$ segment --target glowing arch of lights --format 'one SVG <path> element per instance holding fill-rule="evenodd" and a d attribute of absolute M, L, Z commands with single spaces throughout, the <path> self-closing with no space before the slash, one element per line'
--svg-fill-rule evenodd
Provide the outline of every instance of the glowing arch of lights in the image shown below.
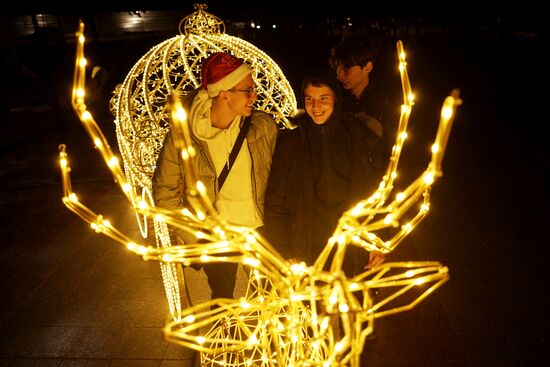
<path fill-rule="evenodd" d="M 390 199 L 414 99 L 406 70 L 405 54 L 401 42 L 397 43 L 404 100 L 401 110 L 397 138 L 385 176 L 374 194 L 343 214 L 335 231 L 324 250 L 313 265 L 289 264 L 268 242 L 252 229 L 230 225 L 218 216 L 191 164 L 195 151 L 191 145 L 189 127 L 178 94 L 174 93 L 169 100 L 169 107 L 165 110 L 175 132 L 175 142 L 185 166 L 187 194 L 191 208 L 182 210 L 168 210 L 155 207 L 135 192 L 84 101 L 86 59 L 83 52 L 84 37 L 81 23 L 78 38 L 75 77 L 72 100 L 74 109 L 136 213 L 159 223 L 171 225 L 193 234 L 205 242 L 178 246 L 150 246 L 134 241 L 118 230 L 104 217 L 95 213 L 79 201 L 71 186 L 68 158 L 64 145 L 60 146 L 60 162 L 64 194 L 63 201 L 66 206 L 90 224 L 95 231 L 109 236 L 146 260 L 157 260 L 168 269 L 174 269 L 176 264 L 188 265 L 215 262 L 241 263 L 251 269 L 246 297 L 240 300 L 214 299 L 173 313 L 174 317 L 164 328 L 165 337 L 170 341 L 200 351 L 203 366 L 330 366 L 348 365 L 357 367 L 366 336 L 371 332 L 374 319 L 411 309 L 448 280 L 448 269 L 437 262 L 401 262 L 384 264 L 349 279 L 342 271 L 343 258 L 349 246 L 357 246 L 367 251 L 391 252 L 428 213 L 431 186 L 442 175 L 441 166 L 456 108 L 461 102 L 457 90 L 445 99 L 441 112 L 439 126 L 432 150 L 432 158 L 426 170 L 406 188 Z M 383 289 L 383 297 L 374 301 L 369 294 L 371 288 Z M 393 232 L 383 239 L 379 231 L 385 227 Z"/>
<path fill-rule="evenodd" d="M 292 88 L 277 64 L 266 54 L 250 43 L 240 38 L 225 34 L 225 26 L 222 20 L 205 11 L 206 5 L 196 4 L 194 13 L 182 19 L 179 26 L 181 34 L 165 41 L 153 47 L 133 66 L 122 84 L 118 86 L 111 101 L 111 110 L 115 116 L 116 134 L 123 163 L 125 176 L 134 193 L 142 196 L 144 202 L 152 203 L 151 180 L 157 158 L 170 125 L 169 112 L 166 107 L 168 96 L 175 92 L 184 94 L 193 90 L 200 86 L 200 68 L 202 60 L 214 52 L 227 51 L 247 61 L 251 66 L 257 94 L 257 99 L 254 107 L 269 113 L 273 116 L 276 122 L 286 127 L 292 127 L 286 117 L 292 115 L 296 110 L 296 101 Z M 181 303 L 185 281 L 180 269 L 170 264 L 161 264 L 162 275 L 171 312 L 174 317 L 181 309 Z M 166 225 L 158 221 L 152 221 L 157 245 L 161 247 L 168 247 L 172 245 Z M 145 217 L 137 215 L 137 222 L 144 238 L 148 236 L 148 229 L 151 224 Z"/>
<path fill-rule="evenodd" d="M 155 163 L 166 133 L 170 126 L 169 113 L 166 108 L 168 96 L 177 90 L 181 95 L 200 87 L 200 71 L 201 61 L 214 52 L 227 51 L 247 61 L 251 65 L 258 97 L 254 107 L 270 113 L 277 122 L 287 127 L 291 126 L 286 117 L 292 115 L 296 110 L 296 101 L 292 88 L 280 68 L 269 56 L 247 41 L 224 33 L 225 29 L 223 22 L 205 11 L 206 5 L 195 5 L 197 11 L 181 20 L 180 29 L 185 33 L 166 40 L 150 49 L 131 69 L 124 81 L 117 89 L 111 103 L 111 109 L 116 118 L 116 129 L 118 142 L 124 163 L 126 176 L 130 179 L 133 187 L 150 189 Z"/>

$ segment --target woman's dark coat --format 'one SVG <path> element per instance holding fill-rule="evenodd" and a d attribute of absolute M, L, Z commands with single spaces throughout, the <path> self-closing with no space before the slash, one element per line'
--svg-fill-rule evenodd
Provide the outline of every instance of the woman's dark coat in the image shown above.
<path fill-rule="evenodd" d="M 264 219 L 266 236 L 273 246 L 280 251 L 285 258 L 302 260 L 311 266 L 322 250 L 333 232 L 342 213 L 360 200 L 372 194 L 383 176 L 380 139 L 361 123 L 348 114 L 342 114 L 340 105 L 341 101 L 339 86 L 332 70 L 314 69 L 309 73 L 304 82 L 314 77 L 323 80 L 335 91 L 337 101 L 334 112 L 328 122 L 322 125 L 316 125 L 306 113 L 297 120 L 298 127 L 289 131 L 283 131 L 277 141 L 265 198 L 265 215 Z"/>

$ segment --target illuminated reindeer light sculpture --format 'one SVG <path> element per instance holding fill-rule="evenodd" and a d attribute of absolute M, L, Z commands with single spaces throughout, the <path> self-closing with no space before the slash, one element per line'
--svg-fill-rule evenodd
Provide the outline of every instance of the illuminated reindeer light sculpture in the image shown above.
<path fill-rule="evenodd" d="M 212 262 L 227 262 L 240 263 L 250 270 L 248 289 L 244 299 L 215 299 L 181 310 L 163 329 L 167 340 L 201 352 L 202 366 L 360 366 L 359 358 L 366 336 L 371 333 L 374 319 L 411 309 L 448 279 L 448 269 L 437 262 L 409 262 L 387 263 L 348 279 L 342 270 L 343 259 L 349 246 L 357 246 L 367 251 L 391 252 L 428 213 L 431 186 L 441 174 L 441 164 L 456 108 L 461 102 L 456 91 L 444 100 L 437 136 L 432 147 L 432 158 L 426 170 L 404 190 L 390 200 L 399 159 L 413 102 L 413 97 L 406 70 L 405 54 L 401 42 L 397 43 L 404 98 L 397 137 L 386 174 L 375 193 L 343 214 L 335 231 L 324 250 L 313 265 L 288 263 L 268 242 L 252 229 L 229 224 L 219 216 L 206 195 L 203 184 L 197 180 L 192 161 L 196 153 L 192 145 L 185 112 L 176 92 L 170 98 L 169 109 L 177 147 L 185 164 L 187 195 L 191 207 L 178 211 L 161 209 L 134 193 L 109 145 L 84 103 L 85 69 L 83 24 L 80 28 L 72 103 L 83 124 L 136 213 L 194 234 L 202 242 L 180 246 L 158 247 L 140 245 L 112 226 L 104 217 L 93 212 L 80 202 L 72 191 L 65 145 L 60 145 L 60 161 L 64 193 L 63 201 L 67 207 L 88 222 L 97 233 L 102 233 L 125 245 L 128 249 L 146 260 L 156 260 L 162 263 L 190 265 Z M 374 302 L 368 293 L 371 288 L 381 289 L 384 298 Z M 395 233 L 385 240 L 376 233 L 383 228 L 393 229 Z M 402 220 L 422 198 L 420 207 L 404 225 Z"/>

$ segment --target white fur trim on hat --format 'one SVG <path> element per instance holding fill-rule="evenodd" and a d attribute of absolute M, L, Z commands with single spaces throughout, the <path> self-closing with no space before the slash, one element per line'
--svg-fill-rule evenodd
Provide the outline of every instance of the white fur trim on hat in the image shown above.
<path fill-rule="evenodd" d="M 236 69 L 227 75 L 222 79 L 214 83 L 207 85 L 208 95 L 212 98 L 218 96 L 221 91 L 228 90 L 235 86 L 244 79 L 247 75 L 251 73 L 250 67 L 245 63 L 243 63 Z"/>

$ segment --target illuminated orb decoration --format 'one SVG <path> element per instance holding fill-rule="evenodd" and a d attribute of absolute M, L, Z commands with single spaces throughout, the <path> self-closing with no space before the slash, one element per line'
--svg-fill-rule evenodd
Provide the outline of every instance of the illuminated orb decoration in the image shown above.
<path fill-rule="evenodd" d="M 184 94 L 200 87 L 200 69 L 202 60 L 214 52 L 225 51 L 243 59 L 251 65 L 257 96 L 254 107 L 271 114 L 277 123 L 288 128 L 292 127 L 287 118 L 296 111 L 296 99 L 289 83 L 276 63 L 266 54 L 253 45 L 239 38 L 226 34 L 224 23 L 220 19 L 205 11 L 206 5 L 195 4 L 197 11 L 186 17 L 180 23 L 180 34 L 153 47 L 133 66 L 122 84 L 118 86 L 111 101 L 111 110 L 115 116 L 116 134 L 123 163 L 125 177 L 134 193 L 143 197 L 144 201 L 152 204 L 151 189 L 151 181 L 157 158 L 166 134 L 170 127 L 169 112 L 166 107 L 168 96 L 175 92 Z M 171 312 L 174 317 L 181 309 L 181 301 L 185 285 L 182 273 L 173 265 L 160 265 Z M 172 246 L 166 225 L 157 221 L 147 221 L 145 217 L 137 215 L 137 221 L 143 237 L 148 237 L 149 226 L 153 225 L 157 245 L 161 247 Z"/>
<path fill-rule="evenodd" d="M 375 319 L 411 309 L 449 279 L 448 268 L 435 261 L 386 263 L 349 278 L 342 271 L 344 257 L 351 245 L 367 251 L 392 252 L 425 216 L 429 210 L 431 186 L 442 174 L 441 165 L 456 109 L 461 102 L 456 89 L 445 99 L 441 112 L 439 126 L 431 151 L 431 160 L 426 169 L 409 185 L 392 197 L 398 165 L 414 100 L 406 69 L 405 53 L 401 42 L 397 43 L 400 71 L 404 96 L 397 137 L 387 170 L 377 190 L 343 214 L 333 235 L 314 264 L 290 264 L 260 235 L 251 228 L 231 225 L 218 215 L 207 195 L 191 163 L 197 153 L 191 144 L 189 125 L 177 91 L 169 98 L 166 117 L 174 130 L 175 142 L 184 164 L 188 203 L 191 207 L 180 210 L 168 210 L 156 207 L 134 191 L 100 129 L 84 103 L 85 69 L 83 23 L 79 29 L 72 103 L 86 130 L 137 214 L 163 224 L 176 227 L 195 235 L 202 242 L 168 246 L 151 246 L 133 240 L 115 228 L 104 216 L 96 214 L 79 201 L 71 186 L 68 158 L 64 144 L 60 146 L 60 159 L 65 205 L 90 224 L 95 231 L 111 237 L 145 260 L 156 260 L 167 266 L 202 264 L 214 262 L 240 263 L 250 270 L 248 289 L 243 299 L 214 299 L 178 311 L 164 327 L 164 335 L 167 340 L 200 352 L 202 366 L 260 366 L 264 367 L 287 366 L 347 366 L 358 367 L 366 336 L 372 332 Z M 375 300 L 369 295 L 372 288 L 381 289 L 381 294 Z"/>
<path fill-rule="evenodd" d="M 287 127 L 292 127 L 286 118 L 296 112 L 296 99 L 289 83 L 280 68 L 269 56 L 247 41 L 224 33 L 226 28 L 220 19 L 205 11 L 207 5 L 195 5 L 197 11 L 181 20 L 180 27 L 182 34 L 166 40 L 150 49 L 132 68 L 121 85 L 117 87 L 111 103 L 111 110 L 115 116 L 117 138 L 124 164 L 125 173 L 133 187 L 149 190 L 157 156 L 164 141 L 164 137 L 170 126 L 169 115 L 166 105 L 169 95 L 176 91 L 182 94 L 192 91 L 200 86 L 200 69 L 202 60 L 214 52 L 225 51 L 243 59 L 251 65 L 257 96 L 254 108 L 270 113 L 277 122 Z"/>

